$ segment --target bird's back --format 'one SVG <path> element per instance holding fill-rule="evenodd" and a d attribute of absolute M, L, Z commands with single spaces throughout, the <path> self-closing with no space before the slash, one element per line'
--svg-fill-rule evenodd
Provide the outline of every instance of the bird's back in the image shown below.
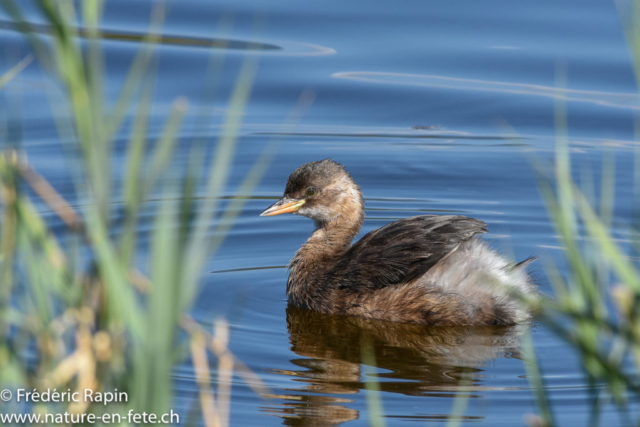
<path fill-rule="evenodd" d="M 334 311 L 345 314 L 399 321 L 430 324 L 510 324 L 524 321 L 529 316 L 516 295 L 532 292 L 534 288 L 524 266 L 512 264 L 474 236 L 486 232 L 486 223 L 462 216 L 417 216 L 390 223 L 369 233 L 351 247 L 327 274 L 324 280 L 334 296 Z"/>
<path fill-rule="evenodd" d="M 415 216 L 390 223 L 365 235 L 348 249 L 328 274 L 328 280 L 340 288 L 358 292 L 375 290 L 390 286 L 411 282 L 422 276 L 439 261 L 454 250 L 462 243 L 469 240 L 475 235 L 486 232 L 486 224 L 479 220 L 462 216 L 433 216 Z"/>

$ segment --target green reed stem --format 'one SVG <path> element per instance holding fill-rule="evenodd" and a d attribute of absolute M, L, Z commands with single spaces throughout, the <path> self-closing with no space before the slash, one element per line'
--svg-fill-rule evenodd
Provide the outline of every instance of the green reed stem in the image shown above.
<path fill-rule="evenodd" d="M 373 345 L 369 337 L 362 337 L 361 344 L 362 369 L 364 378 L 364 384 L 366 391 L 366 397 L 369 417 L 371 427 L 383 427 L 386 425 L 383 413 L 383 405 L 380 386 L 377 376 L 376 366 L 377 366 Z"/>

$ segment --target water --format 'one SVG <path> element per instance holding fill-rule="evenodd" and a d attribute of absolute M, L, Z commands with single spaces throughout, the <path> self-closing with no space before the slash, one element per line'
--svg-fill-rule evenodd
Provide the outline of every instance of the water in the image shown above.
<path fill-rule="evenodd" d="M 215 2 L 195 0 L 167 2 L 166 39 L 159 45 L 151 132 L 157 132 L 174 99 L 185 96 L 192 106 L 176 156 L 183 164 L 194 135 L 203 136 L 210 147 L 215 144 L 237 76 L 246 58 L 259 60 L 251 97 L 245 113 L 226 196 L 234 196 L 241 182 L 269 141 L 276 141 L 275 156 L 263 180 L 254 190 L 215 258 L 210 260 L 192 316 L 208 328 L 219 315 L 231 323 L 231 351 L 264 381 L 272 394 L 261 398 L 234 376 L 231 425 L 369 425 L 365 383 L 378 382 L 387 425 L 444 424 L 457 396 L 470 392 L 462 421 L 494 426 L 518 426 L 535 409 L 518 343 L 523 328 L 430 328 L 325 316 L 288 308 L 285 298 L 286 263 L 312 230 L 311 221 L 298 217 L 259 218 L 259 213 L 281 195 L 288 174 L 304 162 L 330 157 L 344 164 L 362 188 L 367 202 L 364 233 L 393 220 L 420 214 L 464 214 L 489 223 L 488 242 L 517 259 L 539 254 L 536 272 L 542 292 L 551 293 L 542 265 L 550 261 L 562 265 L 562 252 L 540 196 L 531 163 L 533 159 L 552 160 L 555 141 L 554 107 L 557 97 L 565 97 L 573 161 L 598 180 L 603 155 L 612 152 L 616 160 L 616 216 L 621 224 L 629 220 L 631 208 L 633 143 L 632 112 L 639 107 L 631 62 L 615 2 L 604 0 L 513 2 L 501 1 L 311 2 L 280 0 L 260 3 L 243 0 Z M 64 149 L 66 141 L 57 134 L 50 111 L 61 110 L 55 85 L 33 64 L 3 92 L 5 135 L 20 137 L 31 162 L 68 198 L 78 203 Z M 588 415 L 588 393 L 576 355 L 547 329 L 535 324 L 531 331 L 558 418 L 565 425 L 585 425 Z M 152 2 L 109 1 L 104 16 L 107 98 L 113 101 L 149 24 Z M 185 413 L 198 397 L 192 370 L 187 362 L 175 371 L 176 409 Z M 11 25 L 1 25 L 2 69 L 7 69 L 26 54 L 27 48 Z M 362 363 L 361 343 L 371 347 L 378 363 L 374 368 Z M 613 405 L 607 405 L 602 425 L 616 425 L 621 422 Z M 211 108 L 204 125 L 196 119 L 199 103 Z M 125 137 L 117 147 L 117 169 L 123 165 Z M 152 226 L 149 217 L 141 226 L 146 234 Z M 42 22 L 35 12 L 28 19 Z"/>

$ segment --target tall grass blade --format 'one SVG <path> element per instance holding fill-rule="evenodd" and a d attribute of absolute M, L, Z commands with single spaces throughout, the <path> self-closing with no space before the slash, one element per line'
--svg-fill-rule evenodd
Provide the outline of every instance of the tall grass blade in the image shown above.
<path fill-rule="evenodd" d="M 556 425 L 547 394 L 542 374 L 539 367 L 530 331 L 526 331 L 523 335 L 521 341 L 523 353 L 525 360 L 525 365 L 529 382 L 533 389 L 535 399 L 539 412 L 544 427 L 551 427 Z"/>
<path fill-rule="evenodd" d="M 232 93 L 229 105 L 229 112 L 223 125 L 215 156 L 209 169 L 204 201 L 200 207 L 195 223 L 195 229 L 192 238 L 187 246 L 184 260 L 186 266 L 184 279 L 185 291 L 179 303 L 183 308 L 193 300 L 197 275 L 201 270 L 207 255 L 206 247 L 208 243 L 207 231 L 218 204 L 218 197 L 224 187 L 233 158 L 233 153 L 245 106 L 248 101 L 253 81 L 257 68 L 257 59 L 248 55 L 243 64 L 236 85 Z"/>
<path fill-rule="evenodd" d="M 33 55 L 27 55 L 26 57 L 16 64 L 16 65 L 6 72 L 0 77 L 0 89 L 15 78 L 23 70 L 33 61 Z"/>
<path fill-rule="evenodd" d="M 373 427 L 383 427 L 386 425 L 383 413 L 383 403 L 381 397 L 381 392 L 379 383 L 377 379 L 377 373 L 375 368 L 377 365 L 373 345 L 369 338 L 363 337 L 360 344 L 361 346 L 362 367 L 364 379 L 364 384 L 366 391 L 366 398 L 368 411 L 370 419 L 370 425 Z"/>

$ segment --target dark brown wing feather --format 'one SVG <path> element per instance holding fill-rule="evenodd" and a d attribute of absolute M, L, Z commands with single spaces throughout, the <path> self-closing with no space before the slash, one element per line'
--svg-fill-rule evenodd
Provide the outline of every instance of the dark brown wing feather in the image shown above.
<path fill-rule="evenodd" d="M 462 216 L 416 216 L 390 223 L 365 235 L 346 252 L 328 274 L 326 283 L 344 290 L 352 290 L 356 292 L 379 289 L 389 286 L 407 283 L 422 276 L 443 257 L 452 251 L 461 243 L 468 240 L 477 234 L 486 232 L 486 224 L 479 220 Z"/>

